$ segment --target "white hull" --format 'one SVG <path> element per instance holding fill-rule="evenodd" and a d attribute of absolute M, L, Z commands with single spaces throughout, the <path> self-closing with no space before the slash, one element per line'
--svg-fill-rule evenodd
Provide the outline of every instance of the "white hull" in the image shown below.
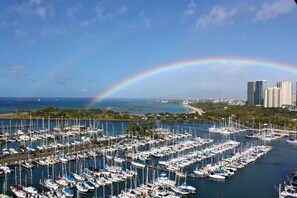
<path fill-rule="evenodd" d="M 220 181 L 224 181 L 226 179 L 225 176 L 223 176 L 216 174 L 211 174 L 213 175 L 209 175 L 209 177 L 211 180 Z"/>
<path fill-rule="evenodd" d="M 132 165 L 138 168 L 145 168 L 145 165 L 137 162 L 132 161 L 134 162 L 131 162 Z"/>

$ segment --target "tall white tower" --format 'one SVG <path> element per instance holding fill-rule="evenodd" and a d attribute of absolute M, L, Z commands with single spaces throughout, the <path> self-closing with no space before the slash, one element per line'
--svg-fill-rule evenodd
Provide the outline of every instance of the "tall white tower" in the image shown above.
<path fill-rule="evenodd" d="M 266 88 L 264 94 L 264 107 L 280 107 L 280 89 L 276 87 L 272 87 L 274 88 Z"/>
<path fill-rule="evenodd" d="M 290 81 L 279 81 L 281 82 L 277 82 L 277 86 L 280 90 L 280 106 L 285 105 L 292 105 L 292 101 L 293 97 L 292 98 L 293 91 L 292 87 L 293 89 L 292 82 Z"/>

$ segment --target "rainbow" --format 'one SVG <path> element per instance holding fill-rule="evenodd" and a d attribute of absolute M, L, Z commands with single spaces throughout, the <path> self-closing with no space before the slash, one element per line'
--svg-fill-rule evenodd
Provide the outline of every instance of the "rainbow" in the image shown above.
<path fill-rule="evenodd" d="M 272 62 L 264 60 L 249 59 L 243 58 L 201 58 L 197 59 L 189 60 L 162 65 L 135 75 L 122 81 L 118 83 L 106 90 L 101 93 L 87 104 L 85 108 L 89 108 L 96 103 L 110 96 L 116 92 L 126 87 L 139 81 L 150 77 L 159 74 L 174 70 L 180 69 L 200 66 L 219 65 L 227 65 L 225 64 L 252 66 L 265 68 L 283 71 L 295 73 L 297 74 L 297 68 L 293 66 L 280 63 Z"/>

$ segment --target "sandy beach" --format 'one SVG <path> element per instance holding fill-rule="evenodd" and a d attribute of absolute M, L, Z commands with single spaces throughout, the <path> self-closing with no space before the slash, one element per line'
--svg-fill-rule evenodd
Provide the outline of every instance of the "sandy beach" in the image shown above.
<path fill-rule="evenodd" d="M 184 106 L 189 108 L 193 110 L 192 111 L 191 113 L 199 113 L 197 114 L 201 115 L 205 112 L 201 109 L 197 108 L 184 104 Z"/>

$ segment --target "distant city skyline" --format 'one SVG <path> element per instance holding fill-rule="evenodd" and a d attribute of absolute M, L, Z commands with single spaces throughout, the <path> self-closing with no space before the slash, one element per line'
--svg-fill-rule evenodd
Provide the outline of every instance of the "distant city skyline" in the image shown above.
<path fill-rule="evenodd" d="M 294 41 L 297 34 L 297 7 L 292 0 L 253 0 L 246 2 L 231 0 L 206 2 L 201 0 L 177 1 L 129 1 L 55 1 L 35 0 L 19 1 L 2 1 L 0 5 L 0 27 L 1 45 L 0 52 L 1 56 L 0 65 L 0 97 L 96 97 L 129 78 L 161 66 L 189 60 L 216 57 L 230 57 L 261 60 L 296 66 L 297 72 L 297 58 L 295 54 L 297 47 Z M 263 67 L 258 67 L 239 64 L 212 64 L 214 65 L 184 68 L 153 75 L 130 84 L 112 93 L 107 97 L 118 98 L 158 98 L 162 99 L 203 98 L 215 98 L 224 97 L 238 99 L 246 99 L 246 82 L 266 79 L 270 88 L 278 81 L 297 81 L 296 73 Z"/>
<path fill-rule="evenodd" d="M 276 86 L 270 87 L 267 86 L 267 81 L 265 80 L 259 80 L 257 81 L 253 81 L 247 82 L 247 106 L 253 106 L 274 107 L 280 107 L 288 105 L 292 105 L 294 100 L 293 94 L 294 94 L 293 82 L 291 81 L 277 81 Z M 295 89 L 296 91 L 296 86 Z M 296 95 L 295 98 L 296 100 Z"/>

